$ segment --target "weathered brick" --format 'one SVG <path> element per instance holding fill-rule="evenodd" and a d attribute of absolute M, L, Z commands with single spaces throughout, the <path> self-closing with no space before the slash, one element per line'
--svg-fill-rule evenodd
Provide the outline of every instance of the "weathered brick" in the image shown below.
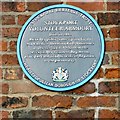
<path fill-rule="evenodd" d="M 45 3 L 43 2 L 33 2 L 35 3 L 31 2 L 27 2 L 27 10 L 32 11 L 37 11 L 45 7 Z"/>
<path fill-rule="evenodd" d="M 98 21 L 99 25 L 118 25 L 119 24 L 120 14 L 118 13 L 98 13 Z"/>
<path fill-rule="evenodd" d="M 12 109 L 17 108 L 27 107 L 28 103 L 28 98 L 26 97 L 6 97 L 8 96 L 2 98 L 2 107 L 5 108 L 14 108 Z"/>
<path fill-rule="evenodd" d="M 2 5 L 2 11 L 5 12 L 15 11 L 16 12 L 24 12 L 26 10 L 25 5 L 25 3 L 23 2 L 3 2 Z"/>
<path fill-rule="evenodd" d="M 97 11 L 98 10 L 99 11 L 104 10 L 104 3 L 102 2 L 68 2 L 66 3 L 80 8 L 87 11 Z"/>
<path fill-rule="evenodd" d="M 0 111 L 0 115 L 2 116 L 0 116 L 2 119 L 0 120 L 8 120 L 8 115 L 11 114 L 7 111 Z"/>
<path fill-rule="evenodd" d="M 9 50 L 12 51 L 16 51 L 17 43 L 17 41 L 10 41 L 9 46 Z"/>
<path fill-rule="evenodd" d="M 96 19 L 96 15 L 92 13 L 88 13 L 95 19 Z"/>
<path fill-rule="evenodd" d="M 115 48 L 117 49 L 113 49 L 119 51 L 120 49 L 120 40 L 114 40 L 113 43 L 113 48 Z"/>
<path fill-rule="evenodd" d="M 2 103 L 5 99 L 5 97 L 3 96 L 1 97 L 0 98 L 0 107 L 2 107 Z"/>
<path fill-rule="evenodd" d="M 5 70 L 5 79 L 8 80 L 17 80 L 15 79 L 19 80 L 17 79 L 22 79 L 23 75 L 23 73 L 21 69 L 19 68 L 9 68 Z"/>
<path fill-rule="evenodd" d="M 14 54 L 6 54 L 2 55 L 2 65 L 9 65 L 7 66 L 12 65 L 18 65 L 18 60 L 16 55 Z"/>
<path fill-rule="evenodd" d="M 115 65 L 119 65 L 120 63 L 120 53 L 116 54 L 113 54 L 112 57 L 112 64 Z"/>
<path fill-rule="evenodd" d="M 2 1 L 0 4 L 1 8 L 0 6 L 0 12 L 2 12 Z"/>
<path fill-rule="evenodd" d="M 72 98 L 67 96 L 52 96 L 54 97 L 47 95 L 44 95 L 40 96 L 34 96 L 32 99 L 33 103 L 32 101 L 32 106 L 41 107 L 48 107 L 63 108 L 70 108 L 72 105 Z"/>
<path fill-rule="evenodd" d="M 103 82 L 99 83 L 99 93 L 103 94 L 106 93 L 119 93 L 120 91 L 120 81 L 115 81 L 117 82 Z"/>
<path fill-rule="evenodd" d="M 0 51 L 7 51 L 7 41 L 0 41 Z"/>
<path fill-rule="evenodd" d="M 102 28 L 102 31 L 105 38 L 107 38 L 107 33 L 108 35 L 107 30 L 106 28 Z"/>
<path fill-rule="evenodd" d="M 115 11 L 120 10 L 120 2 L 115 2 L 111 1 L 113 2 L 107 2 L 107 10 L 117 10 Z"/>
<path fill-rule="evenodd" d="M 73 90 L 71 90 L 67 92 L 64 93 L 67 94 L 65 93 L 71 94 L 87 94 L 94 93 L 96 89 L 95 88 L 95 84 L 93 83 L 88 83 L 80 87 Z"/>
<path fill-rule="evenodd" d="M 20 30 L 20 28 L 3 28 L 2 31 L 2 36 L 4 37 L 17 38 L 19 34 Z"/>
<path fill-rule="evenodd" d="M 16 11 L 20 12 L 24 12 L 26 10 L 25 5 L 25 3 L 23 2 L 16 2 Z"/>
<path fill-rule="evenodd" d="M 58 108 L 70 108 L 72 105 L 72 98 L 67 96 L 57 96 L 57 95 L 53 97 L 53 101 L 56 101 L 56 103 L 55 107 Z"/>
<path fill-rule="evenodd" d="M 47 6 L 58 4 L 62 4 L 63 2 L 60 0 L 54 0 L 56 1 L 52 0 L 54 1 L 50 0 L 52 1 L 50 3 L 49 1 L 44 4 Z"/>
<path fill-rule="evenodd" d="M 18 23 L 19 25 L 23 25 L 28 19 L 30 16 L 31 15 L 19 15 L 18 18 Z"/>
<path fill-rule="evenodd" d="M 106 41 L 105 45 L 106 43 L 106 51 L 116 51 L 120 50 L 120 46 L 118 45 L 120 45 L 120 41 L 118 40 L 115 40 L 111 41 Z"/>
<path fill-rule="evenodd" d="M 3 63 L 2 59 L 2 55 L 0 55 L 0 66 L 2 66 L 2 61 Z"/>
<path fill-rule="evenodd" d="M 26 80 L 21 82 L 21 79 L 20 81 L 12 82 L 10 83 L 11 87 L 11 89 L 10 93 L 16 94 L 17 93 L 41 93 L 50 92 L 46 90 L 39 87 L 35 84 L 29 80 Z"/>
<path fill-rule="evenodd" d="M 33 103 L 32 101 L 32 106 L 41 107 L 52 107 L 56 105 L 56 104 L 51 96 L 41 95 L 43 96 L 34 96 L 32 99 Z"/>
<path fill-rule="evenodd" d="M 113 78 L 120 78 L 120 68 L 109 68 L 105 69 L 105 74 L 106 78 L 110 79 Z"/>
<path fill-rule="evenodd" d="M 52 2 L 34 2 L 34 5 L 33 2 L 28 2 L 27 5 L 27 10 L 30 11 L 37 11 L 45 7 L 52 5 L 58 4 L 62 4 L 64 2 L 60 2 L 59 0 L 57 2 L 57 0 L 54 2 L 50 1 Z"/>
<path fill-rule="evenodd" d="M 3 15 L 2 18 L 2 25 L 11 25 L 15 24 L 15 16 L 11 15 Z"/>
<path fill-rule="evenodd" d="M 2 11 L 5 12 L 15 11 L 15 2 L 2 2 Z"/>
<path fill-rule="evenodd" d="M 3 71 L 1 67 L 0 69 L 0 79 L 2 79 L 3 75 Z"/>
<path fill-rule="evenodd" d="M 103 78 L 104 77 L 104 73 L 102 68 L 101 67 L 95 75 L 94 78 L 95 79 Z"/>
<path fill-rule="evenodd" d="M 2 35 L 2 29 L 0 29 L 0 35 Z M 1 24 L 1 20 L 0 22 Z"/>
<path fill-rule="evenodd" d="M 28 119 L 26 118 L 33 119 L 37 118 L 40 119 L 44 119 L 48 120 L 46 119 L 52 120 L 52 111 L 48 110 L 17 110 L 12 112 L 14 113 L 11 115 L 13 115 L 13 119 L 20 119 L 18 118 Z"/>
<path fill-rule="evenodd" d="M 99 118 L 100 118 L 104 119 L 102 118 L 112 120 L 115 119 L 113 120 L 118 120 L 120 117 L 120 112 L 116 110 L 100 110 L 99 113 Z"/>
<path fill-rule="evenodd" d="M 109 64 L 110 59 L 108 55 L 109 54 L 105 54 L 103 61 L 103 65 L 108 64 Z"/>
<path fill-rule="evenodd" d="M 91 97 L 87 96 L 89 97 L 80 97 L 77 102 L 77 106 L 82 108 L 87 107 L 112 107 L 116 105 L 116 97 L 105 96 Z"/>
<path fill-rule="evenodd" d="M 90 120 L 94 119 L 94 114 L 95 114 L 94 110 L 90 109 L 92 110 L 75 110 L 67 112 L 60 111 L 56 111 L 56 120 L 64 119 L 67 120 L 73 120 L 77 119 L 77 120 L 81 118 L 83 119 L 84 117 L 84 119 L 89 118 Z"/>
<path fill-rule="evenodd" d="M 119 35 L 120 31 L 119 27 L 114 27 L 110 29 L 110 37 L 113 38 L 120 38 L 120 33 Z"/>
<path fill-rule="evenodd" d="M 6 83 L 0 83 L 0 85 L 2 89 L 0 89 L 0 93 L 5 94 L 7 94 L 9 91 L 9 85 Z"/>

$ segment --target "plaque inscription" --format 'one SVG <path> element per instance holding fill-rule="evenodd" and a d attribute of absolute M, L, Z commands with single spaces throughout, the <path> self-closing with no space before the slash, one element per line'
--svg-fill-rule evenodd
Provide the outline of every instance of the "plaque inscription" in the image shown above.
<path fill-rule="evenodd" d="M 78 8 L 72 6 L 66 5 L 55 5 L 43 9 L 34 14 L 25 24 L 22 29 L 19 36 L 17 46 L 17 53 L 19 62 L 23 70 L 30 80 L 31 80 L 38 85 L 42 87 L 50 90 L 59 91 L 63 91 L 72 89 L 82 85 L 88 81 L 96 72 L 100 66 L 103 58 L 104 52 L 104 40 L 103 35 L 98 25 L 94 19 L 90 15 L 84 11 Z"/>

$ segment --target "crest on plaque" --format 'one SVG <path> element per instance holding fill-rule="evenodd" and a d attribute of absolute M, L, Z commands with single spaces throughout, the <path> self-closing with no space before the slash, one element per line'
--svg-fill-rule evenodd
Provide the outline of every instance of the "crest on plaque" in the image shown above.
<path fill-rule="evenodd" d="M 57 68 L 57 69 L 52 72 L 52 78 L 54 82 L 63 82 L 67 81 L 69 76 L 68 71 L 67 69 L 64 69 L 60 67 Z"/>

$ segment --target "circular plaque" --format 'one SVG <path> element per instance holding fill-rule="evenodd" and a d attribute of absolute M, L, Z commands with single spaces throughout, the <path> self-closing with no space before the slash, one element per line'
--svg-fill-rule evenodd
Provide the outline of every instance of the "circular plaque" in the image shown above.
<path fill-rule="evenodd" d="M 21 31 L 18 39 L 17 48 L 17 52 L 19 63 L 27 77 L 37 85 L 46 89 L 57 91 L 64 91 L 68 90 L 73 89 L 82 85 L 91 79 L 100 67 L 104 54 L 104 40 L 103 35 L 99 26 L 95 20 L 88 13 L 81 9 L 73 6 L 62 4 L 64 5 L 54 5 L 43 9 L 37 12 L 29 18 L 23 27 Z"/>

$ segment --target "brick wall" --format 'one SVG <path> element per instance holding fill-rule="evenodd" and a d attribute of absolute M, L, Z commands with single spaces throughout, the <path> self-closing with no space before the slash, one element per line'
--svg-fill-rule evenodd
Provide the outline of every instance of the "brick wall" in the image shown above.
<path fill-rule="evenodd" d="M 93 16 L 99 24 L 104 34 L 106 47 L 104 60 L 102 66 L 94 77 L 86 84 L 76 89 L 70 91 L 62 92 L 56 92 L 48 91 L 39 87 L 30 81 L 25 75 L 19 66 L 18 61 L 16 55 L 16 48 L 17 38 L 20 30 L 22 26 L 25 22 L 32 14 L 41 9 L 47 6 L 54 4 L 59 4 L 56 2 L 32 2 L 2 2 L 2 39 L 0 42 L 1 47 L 0 50 L 0 83 L 1 87 L 0 96 L 0 103 L 2 107 L 1 113 L 3 118 L 48 118 L 52 119 L 57 118 L 93 118 L 91 119 L 98 118 L 120 118 L 119 103 L 119 98 L 118 94 L 120 91 L 120 81 L 117 80 L 120 78 L 120 68 L 118 67 L 120 62 L 120 51 L 119 53 L 120 47 L 120 32 L 118 28 L 119 26 L 120 14 L 118 11 L 120 8 L 120 2 L 91 2 L 93 3 L 72 2 L 72 0 L 63 3 L 76 6 L 81 8 L 85 10 Z"/>

